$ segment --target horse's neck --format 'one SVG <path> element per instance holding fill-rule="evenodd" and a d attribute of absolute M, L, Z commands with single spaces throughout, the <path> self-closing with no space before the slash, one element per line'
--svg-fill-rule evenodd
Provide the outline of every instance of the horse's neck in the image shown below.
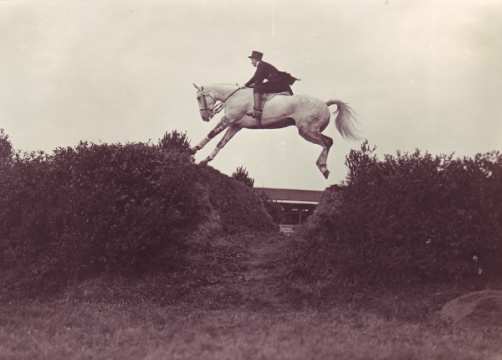
<path fill-rule="evenodd" d="M 227 85 L 213 85 L 207 87 L 212 93 L 215 98 L 220 101 L 224 101 L 230 94 L 238 88 L 237 86 Z"/>

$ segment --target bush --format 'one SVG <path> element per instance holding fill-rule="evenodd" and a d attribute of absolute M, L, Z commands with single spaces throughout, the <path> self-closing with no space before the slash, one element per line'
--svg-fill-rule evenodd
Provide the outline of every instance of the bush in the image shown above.
<path fill-rule="evenodd" d="M 51 154 L 40 152 L 10 155 L 10 166 L 0 168 L 2 175 L 0 179 L 0 271 L 12 273 L 10 284 L 27 285 L 38 291 L 33 285 L 37 284 L 43 287 L 62 286 L 68 281 L 78 280 L 103 273 L 137 274 L 144 271 L 168 271 L 184 262 L 185 240 L 209 218 L 209 208 L 220 222 L 220 231 L 232 232 L 251 229 L 272 230 L 274 226 L 260 201 L 248 187 L 206 166 L 195 165 L 185 151 L 173 150 L 169 139 L 161 146 L 140 143 L 118 144 L 95 144 L 82 142 L 76 147 L 58 148 Z M 181 138 L 181 149 L 185 148 L 184 138 L 173 136 L 175 144 Z"/>
<path fill-rule="evenodd" d="M 247 170 L 242 166 L 241 166 L 236 169 L 236 171 L 232 174 L 232 178 L 236 179 L 236 180 L 241 182 L 251 188 L 254 186 L 254 179 L 250 177 Z"/>
<path fill-rule="evenodd" d="M 185 132 L 182 133 L 175 130 L 165 133 L 163 137 L 159 140 L 158 145 L 162 150 L 170 152 L 178 152 L 190 154 L 190 142 Z"/>
<path fill-rule="evenodd" d="M 59 148 L 50 156 L 43 153 L 33 154 L 18 159 L 11 170 L 9 179 L 3 186 L 0 202 L 0 237 L 7 251 L 17 256 L 10 258 L 12 264 L 19 263 L 31 269 L 35 274 L 77 278 L 105 271 L 137 271 L 149 265 L 156 254 L 174 246 L 181 235 L 196 226 L 202 218 L 198 204 L 198 195 L 193 189 L 197 179 L 195 166 L 179 159 L 175 154 L 164 154 L 145 144 L 111 145 L 99 145 L 82 143 L 75 148 Z"/>
<path fill-rule="evenodd" d="M 433 156 L 427 153 L 415 152 L 385 156 L 383 161 L 377 159 L 373 149 L 365 142 L 359 151 L 351 151 L 346 160 L 349 171 L 345 187 L 328 189 L 306 229 L 306 235 L 317 239 L 307 264 L 316 267 L 317 274 L 330 274 L 341 283 L 360 285 L 378 284 L 387 286 L 436 282 L 441 281 L 458 282 L 466 280 L 495 278 L 502 275 L 500 260 L 502 253 L 502 156 L 497 152 L 479 154 L 472 158 L 454 159 L 452 155 Z"/>
<path fill-rule="evenodd" d="M 5 132 L 4 129 L 0 129 L 0 167 L 5 165 L 11 162 L 13 155 L 13 148 L 8 136 Z"/>

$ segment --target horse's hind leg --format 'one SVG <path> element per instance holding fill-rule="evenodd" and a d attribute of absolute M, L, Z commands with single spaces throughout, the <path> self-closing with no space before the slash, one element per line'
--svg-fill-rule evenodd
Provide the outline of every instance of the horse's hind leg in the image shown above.
<path fill-rule="evenodd" d="M 326 179 L 327 178 L 328 178 L 330 172 L 327 168 L 327 160 L 329 152 L 330 149 L 333 143 L 333 139 L 320 133 L 319 134 L 320 138 L 321 136 L 323 149 L 316 162 L 316 164 Z"/>
<path fill-rule="evenodd" d="M 307 127 L 299 128 L 299 134 L 308 141 L 320 145 L 323 149 L 316 162 L 317 166 L 325 178 L 328 178 L 329 174 L 329 170 L 327 168 L 327 159 L 329 151 L 334 141 L 329 137 L 322 134 L 318 129 L 314 130 Z"/>

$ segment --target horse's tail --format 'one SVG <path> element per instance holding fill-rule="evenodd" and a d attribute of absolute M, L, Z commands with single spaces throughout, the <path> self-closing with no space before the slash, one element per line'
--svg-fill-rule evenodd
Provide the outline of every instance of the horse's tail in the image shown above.
<path fill-rule="evenodd" d="M 356 120 L 353 114 L 353 111 L 349 105 L 339 100 L 329 100 L 325 103 L 328 107 L 335 104 L 337 105 L 337 110 L 333 113 L 336 115 L 335 122 L 336 127 L 339 132 L 343 137 L 356 140 L 361 138 L 360 137 L 356 128 L 355 123 Z"/>

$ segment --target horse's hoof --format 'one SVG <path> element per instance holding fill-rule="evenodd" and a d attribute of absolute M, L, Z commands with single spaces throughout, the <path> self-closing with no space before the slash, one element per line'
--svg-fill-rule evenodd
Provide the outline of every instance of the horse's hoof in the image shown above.
<path fill-rule="evenodd" d="M 322 172 L 324 177 L 326 178 L 324 179 L 328 179 L 330 172 L 330 171 L 326 169 L 326 170 Z"/>

